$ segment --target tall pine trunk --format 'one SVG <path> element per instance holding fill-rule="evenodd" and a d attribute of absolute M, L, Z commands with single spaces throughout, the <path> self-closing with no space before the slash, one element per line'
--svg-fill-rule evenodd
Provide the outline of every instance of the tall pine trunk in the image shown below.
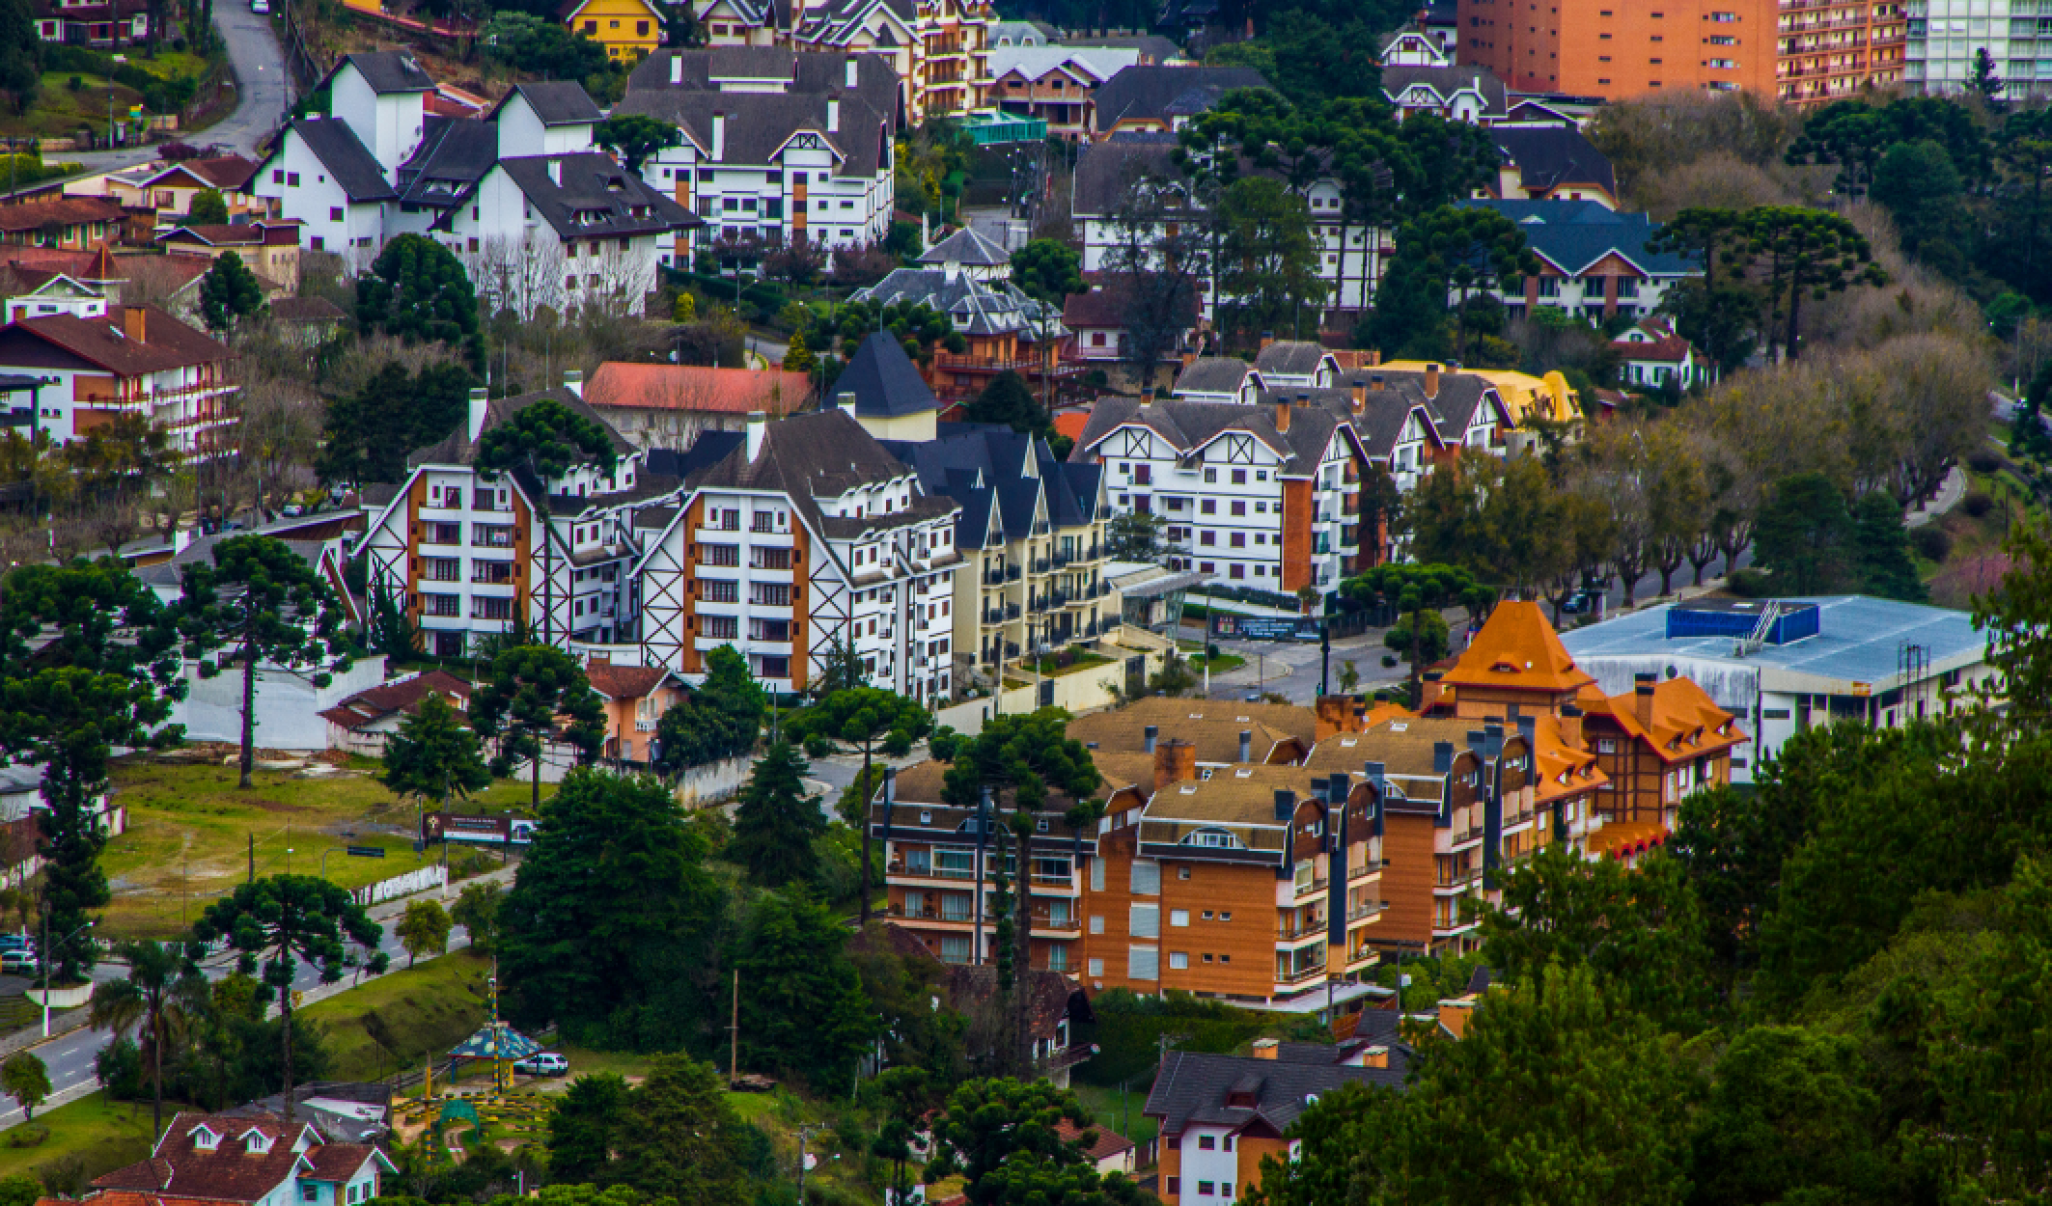
<path fill-rule="evenodd" d="M 872 764 L 872 742 L 864 742 L 864 763 L 860 781 L 863 795 L 859 814 L 861 827 L 861 872 L 859 924 L 865 928 L 871 917 L 872 863 L 872 839 L 868 813 L 870 798 L 876 786 L 871 782 Z"/>
<path fill-rule="evenodd" d="M 281 987 L 284 1117 L 288 1129 L 295 1118 L 292 1029 L 293 1013 L 291 984 Z"/>
<path fill-rule="evenodd" d="M 250 789 L 253 784 L 252 776 L 254 756 L 254 697 L 256 656 L 254 636 L 246 636 L 242 647 L 243 665 L 242 714 L 241 721 L 241 745 L 239 757 L 239 789 Z"/>

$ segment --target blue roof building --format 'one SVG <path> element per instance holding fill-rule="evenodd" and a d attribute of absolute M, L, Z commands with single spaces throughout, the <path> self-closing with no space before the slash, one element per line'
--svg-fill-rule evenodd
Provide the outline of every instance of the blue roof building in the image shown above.
<path fill-rule="evenodd" d="M 1751 765 L 1809 726 L 1844 720 L 1890 728 L 1960 706 L 1946 696 L 1986 682 L 1992 674 L 1985 662 L 1986 639 L 1966 612 L 1862 596 L 1832 596 L 1808 600 L 1737 600 L 1704 598 L 1644 609 L 1559 635 L 1575 664 L 1594 677 L 1606 695 L 1631 691 L 1635 674 L 1691 678 L 1757 736 L 1754 749 L 1733 759 L 1733 781 L 1751 782 Z"/>
<path fill-rule="evenodd" d="M 1646 244 L 1658 229 L 1646 214 L 1617 212 L 1594 200 L 1509 200 L 1477 199 L 1462 202 L 1462 206 L 1494 209 L 1518 225 L 1541 264 L 1540 276 L 1525 278 L 1521 286 L 1495 292 L 1514 317 L 1547 306 L 1576 316 L 1599 321 L 1618 314 L 1636 318 L 1652 314 L 1669 287 L 1702 272 L 1689 258 L 1674 253 L 1649 251 Z"/>

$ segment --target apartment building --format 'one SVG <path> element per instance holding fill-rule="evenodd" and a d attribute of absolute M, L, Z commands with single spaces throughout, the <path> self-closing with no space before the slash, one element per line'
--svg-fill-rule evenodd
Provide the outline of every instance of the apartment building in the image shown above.
<path fill-rule="evenodd" d="M 1908 92 L 1935 95 L 1964 92 L 1969 88 L 1978 52 L 1987 50 L 2004 82 L 2005 99 L 2040 98 L 2052 90 L 2052 69 L 2040 62 L 2052 28 L 2040 20 L 2040 9 L 2030 0 L 1992 0 L 1988 3 L 1969 3 L 1964 0 L 1909 0 L 1903 7 L 1907 27 L 1902 80 Z"/>
<path fill-rule="evenodd" d="M 396 214 L 388 214 L 387 237 L 406 232 L 432 235 L 440 227 L 440 238 L 480 270 L 487 264 L 449 235 L 446 221 L 500 159 L 569 154 L 592 151 L 594 130 L 604 117 L 580 85 L 573 82 L 519 83 L 485 114 L 452 118 L 429 111 L 423 119 L 423 138 L 397 170 L 393 184 L 400 194 Z"/>
<path fill-rule="evenodd" d="M 434 81 L 408 51 L 347 54 L 323 82 L 330 95 L 329 116 L 314 114 L 293 121 L 281 131 L 247 188 L 272 203 L 281 216 L 303 221 L 309 249 L 349 254 L 366 266 L 386 239 L 386 209 L 400 199 L 395 184 L 400 168 L 420 144 L 425 130 L 425 97 L 434 91 Z"/>
<path fill-rule="evenodd" d="M 1078 48 L 1058 45 L 1000 47 L 992 51 L 993 99 L 1000 111 L 1019 117 L 1046 121 L 1050 136 L 1074 142 L 1089 138 L 1093 125 L 1095 90 L 1122 70 L 1139 65 L 1143 53 L 1137 48 Z"/>
<path fill-rule="evenodd" d="M 167 434 L 169 446 L 190 458 L 204 460 L 228 453 L 237 416 L 231 400 L 241 386 L 235 378 L 233 351 L 220 342 L 152 305 L 107 306 L 103 299 L 79 299 L 63 312 L 17 319 L 0 330 L 0 374 L 31 377 L 41 382 L 33 425 L 59 444 L 82 438 L 98 427 L 125 416 L 140 417 Z"/>
<path fill-rule="evenodd" d="M 692 239 L 661 241 L 663 263 L 686 268 L 690 247 L 709 248 L 726 239 L 772 247 L 801 241 L 829 247 L 869 245 L 886 237 L 894 201 L 894 137 L 898 128 L 897 79 L 887 61 L 860 53 L 802 53 L 785 46 L 717 45 L 712 49 L 658 51 L 633 70 L 614 115 L 645 115 L 673 124 L 684 135 L 679 145 L 659 151 L 641 166 L 643 181 L 701 219 Z"/>
<path fill-rule="evenodd" d="M 989 28 L 995 16 L 989 5 L 978 0 L 824 0 L 818 3 L 770 4 L 755 0 L 694 0 L 693 17 L 713 48 L 795 48 L 832 55 L 869 57 L 887 67 L 894 79 L 895 103 L 885 110 L 915 125 L 931 117 L 964 115 L 990 108 Z"/>
<path fill-rule="evenodd" d="M 1334 392 L 1301 406 L 1295 400 L 1256 405 L 1105 399 L 1097 403 L 1070 460 L 1101 464 L 1114 510 L 1161 514 L 1173 569 L 1193 569 L 1221 582 L 1244 583 L 1287 594 L 1307 586 L 1328 594 L 1356 567 L 1361 548 L 1359 482 L 1369 463 L 1353 426 L 1349 394 Z"/>
<path fill-rule="evenodd" d="M 631 643 L 637 631 L 637 596 L 632 573 L 650 524 L 665 518 L 676 505 L 680 482 L 645 470 L 643 455 L 583 403 L 581 374 L 567 373 L 564 387 L 490 400 L 483 389 L 472 391 L 465 424 L 438 443 L 410 454 L 408 478 L 394 490 L 366 491 L 379 500 L 360 547 L 368 554 L 370 588 L 397 600 L 421 633 L 425 651 L 437 657 L 460 657 L 481 638 L 501 634 L 518 619 L 542 642 Z M 540 482 L 520 473 L 485 473 L 474 462 L 484 433 L 541 401 L 555 402 L 606 430 L 617 458 L 610 474 L 589 460 L 572 467 L 563 476 Z"/>
<path fill-rule="evenodd" d="M 1654 314 L 1668 291 L 1678 283 L 1701 275 L 1701 268 L 1681 253 L 1651 250 L 1647 244 L 1658 229 L 1644 213 L 1617 213 L 1602 201 L 1585 197 L 1581 200 L 1469 200 L 1461 205 L 1494 209 L 1516 224 L 1541 264 L 1540 274 L 1492 292 L 1512 316 L 1524 316 L 1540 308 L 1558 309 L 1573 316 L 1602 322 L 1617 316 L 1637 318 Z"/>
<path fill-rule="evenodd" d="M 1058 461 L 1043 441 L 1002 427 L 950 422 L 931 442 L 884 441 L 885 449 L 915 470 L 926 494 L 949 497 L 959 505 L 954 543 L 965 560 L 954 581 L 954 652 L 987 676 L 994 676 L 1005 662 L 1038 650 L 1092 640 L 1118 623 L 1118 614 L 1102 574 L 1106 526 L 1110 512 L 1099 465 Z"/>
<path fill-rule="evenodd" d="M 1913 32 L 1927 35 L 1916 45 L 1925 52 L 1916 65 L 1929 75 L 1929 6 L 1879 0 L 1782 0 L 1778 18 L 1777 99 L 1794 106 L 1810 106 L 1850 98 L 1870 88 L 1881 89 L 1904 83 L 1911 53 Z M 2016 81 L 2029 81 L 2041 74 L 2052 79 L 2052 70 L 2037 72 L 2035 48 L 2026 42 L 2019 57 L 1996 56 L 2014 93 Z M 1971 52 L 1959 64 L 1967 70 L 1956 78 L 1960 87 L 1971 77 Z M 1942 78 L 1953 70 L 1949 55 L 1940 55 Z M 1941 13 L 1940 34 L 1947 32 L 1949 16 Z M 1959 4 L 1956 11 L 1967 15 L 1970 7 Z"/>
<path fill-rule="evenodd" d="M 1458 0 L 1459 62 L 1490 69 L 1512 91 L 1565 94 L 1619 100 L 1679 91 L 1745 89 L 1764 99 L 1777 95 L 1778 0 L 1660 0 L 1657 7 L 1600 0 Z"/>
<path fill-rule="evenodd" d="M 645 550 L 631 573 L 639 591 L 643 661 L 693 675 L 702 673 L 704 652 L 726 643 L 745 653 L 753 673 L 772 691 L 800 691 L 817 680 L 836 647 L 850 647 L 874 684 L 927 702 L 944 698 L 953 690 L 955 576 L 964 562 L 954 540 L 958 503 L 924 493 L 915 471 L 892 456 L 856 422 L 851 406 L 789 417 L 777 423 L 752 416 L 744 432 L 704 432 L 683 458 L 684 491 L 674 507 L 651 519 Z"/>
<path fill-rule="evenodd" d="M 896 268 L 873 285 L 854 291 L 850 300 L 924 306 L 947 317 L 967 345 L 961 353 L 935 350 L 925 374 L 935 395 L 944 403 L 964 402 L 981 392 L 997 375 L 1009 371 L 1036 383 L 1048 377 L 1067 377 L 1081 370 L 1063 356 L 1069 335 L 1058 306 L 1035 300 L 1008 279 L 1010 265 L 1002 249 L 967 229 L 926 252 L 917 268 Z"/>
<path fill-rule="evenodd" d="M 1202 220 L 1202 211 L 1191 194 L 1186 175 L 1173 159 L 1179 145 L 1173 134 L 1163 131 L 1114 133 L 1081 148 L 1072 178 L 1071 214 L 1082 241 L 1082 270 L 1087 274 L 1122 270 L 1122 248 L 1135 241 L 1144 248 L 1158 243 L 1173 228 Z M 1319 254 L 1318 273 L 1328 287 L 1322 323 L 1348 325 L 1368 309 L 1394 243 L 1394 231 L 1346 222 L 1341 186 L 1335 178 L 1320 178 L 1303 189 Z M 1203 318 L 1215 321 L 1219 299 L 1212 296 L 1210 280 L 1198 284 Z M 1102 124 L 1113 86 L 1142 68 L 1128 68 L 1099 91 L 1099 119 Z M 1133 227 L 1133 203 L 1137 197 L 1159 219 Z M 1170 75 L 1195 69 L 1161 68 Z"/>

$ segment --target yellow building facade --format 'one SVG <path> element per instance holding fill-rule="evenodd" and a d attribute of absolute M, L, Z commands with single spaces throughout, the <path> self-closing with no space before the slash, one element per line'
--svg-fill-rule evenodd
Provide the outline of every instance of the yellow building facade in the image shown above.
<path fill-rule="evenodd" d="M 655 7 L 644 0 L 573 0 L 564 9 L 568 28 L 604 45 L 610 58 L 616 61 L 631 64 L 647 57 L 660 45 L 663 33 L 662 17 Z"/>

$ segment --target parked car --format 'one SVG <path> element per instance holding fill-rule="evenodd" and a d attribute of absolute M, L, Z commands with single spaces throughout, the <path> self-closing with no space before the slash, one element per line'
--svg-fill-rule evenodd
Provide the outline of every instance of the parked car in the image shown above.
<path fill-rule="evenodd" d="M 297 503 L 291 503 L 282 507 L 280 511 L 281 516 L 285 518 L 296 518 L 304 516 L 307 512 L 306 508 L 302 505 Z M 258 4 L 263 4 L 266 0 L 253 0 Z"/>
<path fill-rule="evenodd" d="M 0 934 L 0 951 L 12 949 L 30 949 L 34 948 L 34 941 L 27 936 L 19 934 Z"/>
<path fill-rule="evenodd" d="M 20 949 L 11 949 L 0 953 L 0 973 L 17 974 L 33 974 L 39 970 L 39 963 L 35 954 L 31 951 Z"/>
<path fill-rule="evenodd" d="M 568 1072 L 569 1066 L 566 1058 L 558 1053 L 542 1052 L 519 1061 L 514 1064 L 515 1071 L 532 1076 L 561 1076 Z"/>
<path fill-rule="evenodd" d="M 256 14 L 261 15 L 269 14 L 269 7 L 268 0 L 251 0 L 251 11 Z"/>

